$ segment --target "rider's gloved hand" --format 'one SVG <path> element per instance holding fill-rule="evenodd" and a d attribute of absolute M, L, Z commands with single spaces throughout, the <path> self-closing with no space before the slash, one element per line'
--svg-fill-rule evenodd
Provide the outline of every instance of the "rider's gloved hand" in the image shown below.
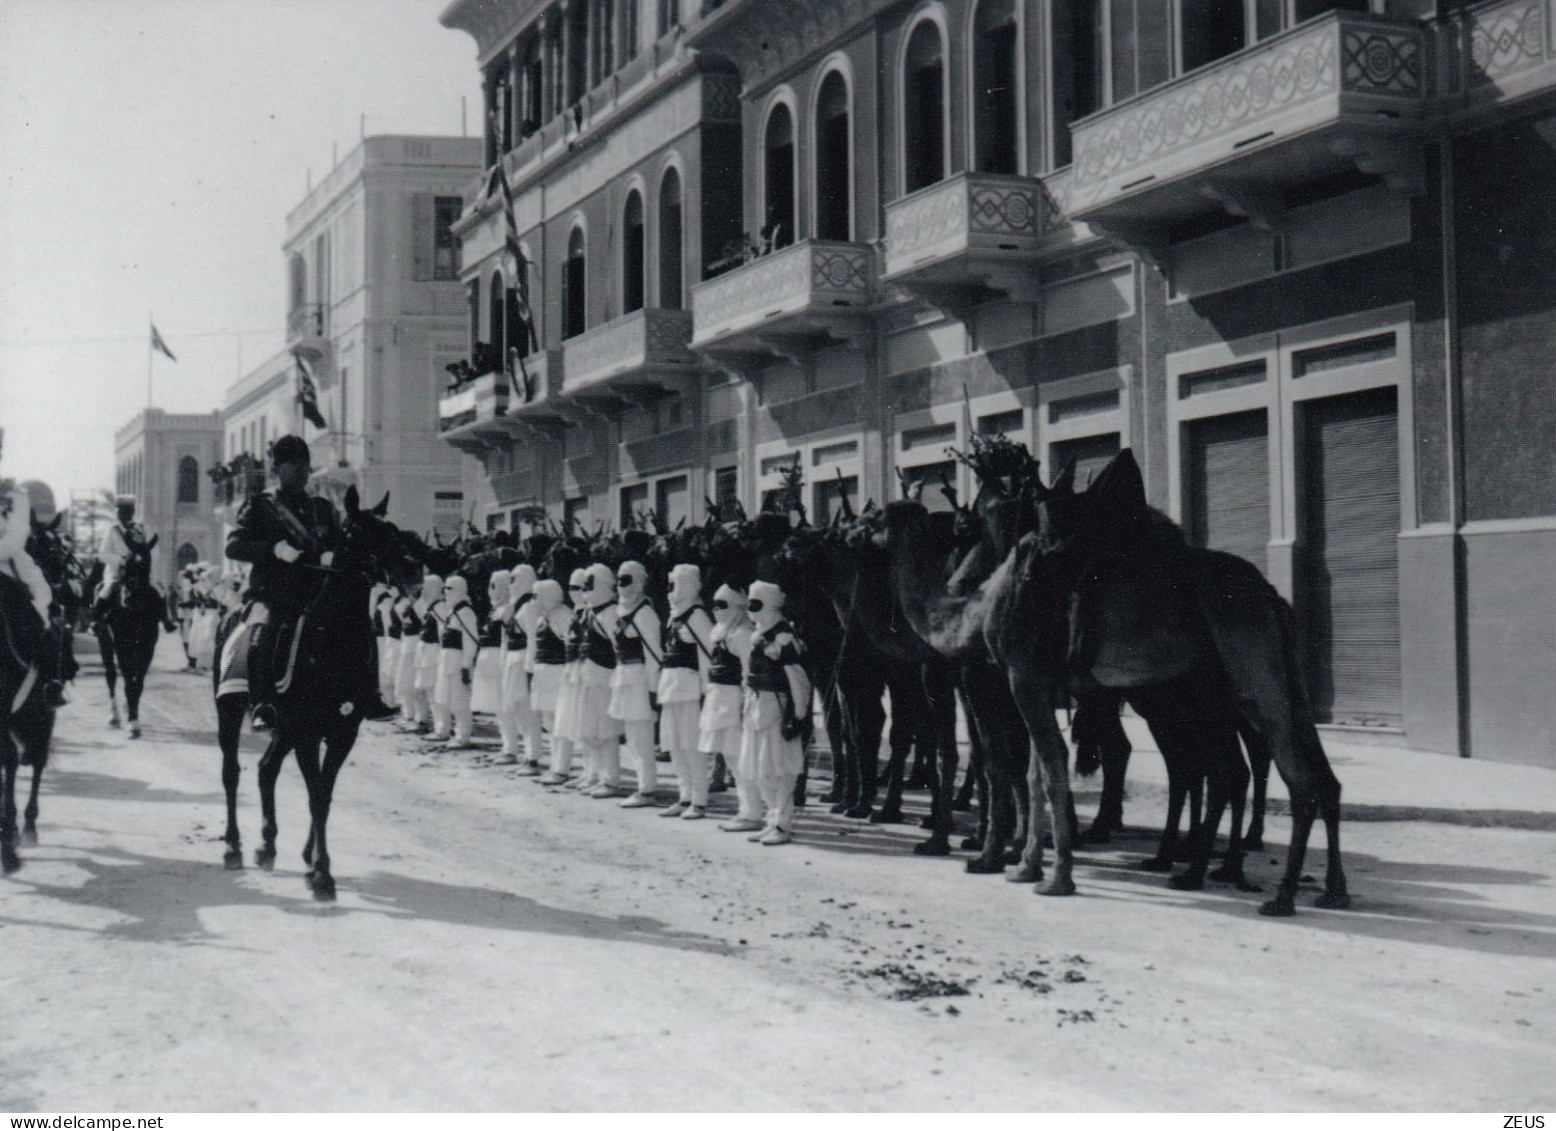
<path fill-rule="evenodd" d="M 276 558 L 288 563 L 295 563 L 301 556 L 301 551 L 286 541 L 280 541 L 275 544 L 273 551 Z"/>

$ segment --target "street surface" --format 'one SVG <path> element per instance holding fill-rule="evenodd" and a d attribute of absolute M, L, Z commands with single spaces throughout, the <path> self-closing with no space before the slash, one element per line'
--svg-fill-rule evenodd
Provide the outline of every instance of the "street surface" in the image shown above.
<path fill-rule="evenodd" d="M 996 877 L 965 876 L 961 860 L 911 857 L 917 828 L 869 826 L 807 808 L 794 845 L 767 849 L 716 828 L 544 789 L 492 763 L 492 749 L 429 755 L 418 740 L 370 725 L 342 774 L 330 831 L 339 903 L 315 904 L 301 879 L 306 810 L 300 777 L 289 763 L 278 793 L 281 855 L 273 874 L 251 866 L 259 831 L 255 738 L 246 736 L 240 810 L 247 870 L 222 870 L 223 803 L 209 677 L 182 673 L 177 640 L 165 637 L 145 695 L 141 742 L 107 726 L 106 692 L 96 665 L 86 667 L 61 720 L 43 797 L 39 846 L 23 849 L 24 869 L 0 881 L 4 1022 L 0 1027 L 0 1111 L 643 1109 L 694 1110 L 1344 1110 L 1551 1111 L 1556 1090 L 1554 830 L 1377 818 L 1344 826 L 1354 911 L 1317 912 L 1306 888 L 1297 919 L 1273 922 L 1254 913 L 1260 897 L 1218 887 L 1182 894 L 1130 866 L 1155 846 L 1145 834 L 1082 856 L 1076 899 L 1044 899 Z M 1162 812 L 1155 753 L 1139 752 L 1127 816 L 1135 830 L 1153 826 Z M 1288 823 L 1273 816 L 1269 850 L 1250 858 L 1251 877 L 1272 886 Z M 1306 871 L 1322 876 L 1321 833 Z"/>

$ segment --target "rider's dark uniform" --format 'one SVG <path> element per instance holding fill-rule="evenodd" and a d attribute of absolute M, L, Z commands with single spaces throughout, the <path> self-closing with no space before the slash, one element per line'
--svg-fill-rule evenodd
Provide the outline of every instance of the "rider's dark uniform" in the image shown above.
<path fill-rule="evenodd" d="M 259 628 L 250 649 L 248 675 L 251 699 L 256 706 L 270 702 L 274 694 L 274 651 L 279 634 L 294 622 L 322 587 L 326 575 L 317 569 L 323 554 L 336 550 L 340 537 L 340 521 L 331 502 L 321 497 L 281 489 L 251 496 L 242 507 L 226 543 L 227 558 L 252 564 L 246 599 L 267 610 L 266 623 Z M 301 552 L 295 563 L 276 556 L 276 546 L 284 541 Z"/>

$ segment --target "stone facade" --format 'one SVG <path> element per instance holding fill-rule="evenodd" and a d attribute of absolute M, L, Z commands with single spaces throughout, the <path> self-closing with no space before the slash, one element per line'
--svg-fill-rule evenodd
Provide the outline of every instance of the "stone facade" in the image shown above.
<path fill-rule="evenodd" d="M 222 554 L 222 531 L 213 511 L 214 489 L 207 471 L 223 458 L 222 414 L 176 414 L 153 408 L 139 413 L 115 432 L 116 492 L 136 496 L 137 518 L 150 533 L 161 536 L 153 550 L 152 577 L 157 584 L 167 587 L 180 565 L 197 561 L 220 562 Z"/>
<path fill-rule="evenodd" d="M 757 506 L 798 459 L 813 516 L 826 517 L 845 491 L 858 502 L 895 497 L 900 477 L 972 487 L 946 450 L 995 429 L 1023 439 L 1051 472 L 1073 459 L 1084 478 L 1124 445 L 1136 451 L 1152 498 L 1198 542 L 1248 556 L 1297 607 L 1318 710 L 1346 735 L 1449 753 L 1556 765 L 1556 607 L 1540 566 L 1556 548 L 1555 388 L 1556 222 L 1548 203 L 1556 143 L 1556 57 L 1548 0 L 1499 0 L 1446 7 L 1418 0 L 1243 6 L 1249 26 L 1198 0 L 1072 4 L 1049 0 L 725 0 L 639 41 L 636 57 L 589 72 L 586 99 L 513 103 L 505 85 L 538 43 L 544 73 L 576 92 L 573 55 L 548 56 L 561 4 L 454 0 L 443 21 L 474 34 L 496 114 L 486 158 L 503 163 L 514 197 L 546 380 L 525 399 L 446 420 L 445 438 L 484 463 L 467 481 L 490 525 L 507 525 L 520 503 L 611 522 L 662 500 L 701 518 L 704 498 Z M 627 292 L 663 307 L 654 178 L 671 163 L 683 172 L 680 273 L 690 325 L 671 362 L 651 361 L 641 322 L 615 328 Z M 470 187 L 462 222 L 475 342 L 493 338 L 489 281 L 506 286 L 500 193 L 485 177 Z M 569 245 L 587 232 L 583 316 L 568 291 Z M 712 229 L 744 235 L 756 254 L 716 256 Z M 643 255 L 624 255 L 637 214 L 646 216 Z"/>

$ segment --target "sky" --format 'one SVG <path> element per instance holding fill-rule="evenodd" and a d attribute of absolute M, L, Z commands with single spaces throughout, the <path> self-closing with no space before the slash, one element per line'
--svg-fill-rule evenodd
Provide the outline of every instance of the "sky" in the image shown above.
<path fill-rule="evenodd" d="M 153 405 L 176 413 L 219 409 L 224 389 L 284 347 L 285 279 L 281 249 L 287 213 L 330 169 L 365 133 L 461 134 L 463 113 L 472 134 L 480 132 L 479 78 L 473 39 L 437 23 L 447 0 L 0 0 L 0 427 L 5 430 L 0 477 L 46 481 L 62 504 L 73 490 L 114 486 L 114 432 L 147 405 L 149 328 L 152 318 L 178 362 L 157 355 L 151 375 Z"/>

